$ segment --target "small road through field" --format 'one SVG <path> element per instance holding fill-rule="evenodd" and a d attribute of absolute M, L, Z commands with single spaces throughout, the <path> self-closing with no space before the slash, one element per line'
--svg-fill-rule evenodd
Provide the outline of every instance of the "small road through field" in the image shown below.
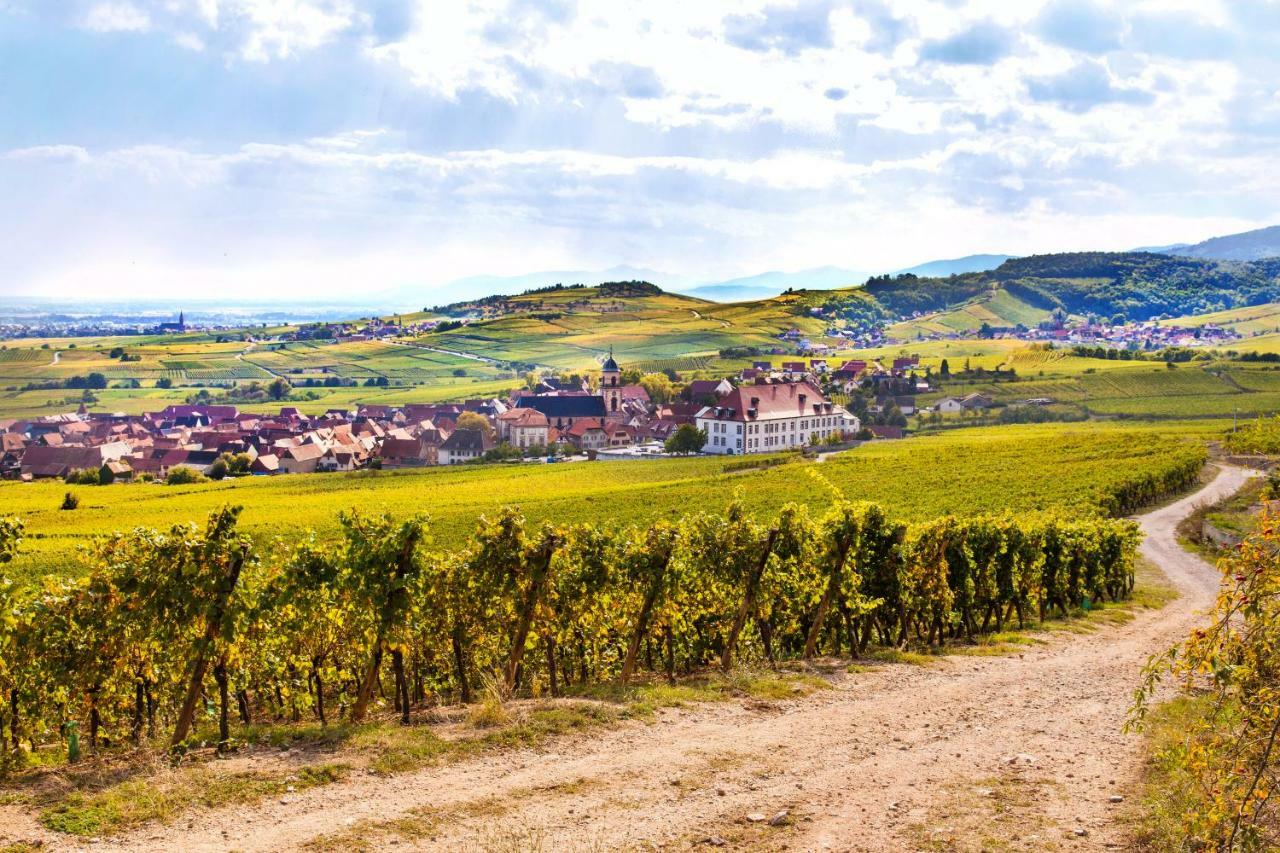
<path fill-rule="evenodd" d="M 1144 662 L 1185 634 L 1214 599 L 1217 571 L 1176 544 L 1175 525 L 1199 503 L 1214 501 L 1237 490 L 1252 472 L 1226 467 L 1196 494 L 1142 515 L 1143 555 L 1164 570 L 1181 595 L 1162 609 L 1140 611 L 1128 623 L 1044 634 L 1045 641 L 1002 656 L 948 656 L 926 666 L 880 665 L 839 678 L 833 689 L 782 701 L 743 700 L 662 711 L 654 722 L 629 722 L 585 736 L 560 738 L 539 749 L 512 750 L 387 778 L 366 775 L 252 806 L 194 812 L 171 827 L 154 827 L 93 845 L 94 849 L 291 850 L 323 837 L 353 831 L 380 850 L 394 837 L 398 849 L 540 849 L 544 850 L 683 849 L 710 839 L 738 849 L 878 851 L 999 847 L 1016 850 L 1099 850 L 1125 847 L 1124 815 L 1140 792 L 1141 741 L 1121 729 Z M 386 835 L 392 822 L 414 815 L 430 818 L 412 833 Z M 747 814 L 771 816 L 787 809 L 779 827 L 746 821 Z"/>

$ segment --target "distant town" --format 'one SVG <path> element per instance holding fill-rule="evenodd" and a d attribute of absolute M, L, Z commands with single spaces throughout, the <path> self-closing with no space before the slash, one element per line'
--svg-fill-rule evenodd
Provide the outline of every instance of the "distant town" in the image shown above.
<path fill-rule="evenodd" d="M 745 455 L 843 445 L 865 439 L 902 437 L 902 425 L 867 423 L 830 397 L 865 384 L 877 395 L 872 412 L 894 411 L 901 424 L 914 410 L 914 393 L 929 386 L 915 375 L 916 358 L 900 358 L 887 365 L 858 360 L 830 366 L 823 360 L 784 362 L 780 367 L 761 361 L 729 378 L 688 381 L 670 402 L 655 403 L 641 383 L 629 382 L 612 354 L 603 359 L 599 375 L 567 383 L 551 375 L 506 397 L 443 404 L 363 405 L 310 415 L 288 404 L 271 413 L 243 411 L 236 405 L 173 405 L 141 415 L 89 411 L 84 404 L 75 412 L 2 422 L 0 475 L 12 479 L 60 478 L 75 482 L 99 483 L 249 475 L 263 476 L 455 465 L 485 461 L 559 461 L 563 459 L 635 459 L 673 454 Z"/>

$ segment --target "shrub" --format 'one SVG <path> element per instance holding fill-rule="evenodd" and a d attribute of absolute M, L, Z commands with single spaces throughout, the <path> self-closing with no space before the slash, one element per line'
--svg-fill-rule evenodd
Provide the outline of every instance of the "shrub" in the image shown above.
<path fill-rule="evenodd" d="M 1280 603 L 1280 509 L 1268 507 L 1259 520 L 1259 532 L 1245 540 L 1234 554 L 1220 561 L 1223 582 L 1208 626 L 1195 629 L 1186 641 L 1151 660 L 1129 725 L 1141 726 L 1157 685 L 1164 675 L 1171 674 L 1189 694 L 1201 694 L 1200 712 L 1184 722 L 1183 732 L 1161 754 L 1162 769 L 1179 784 L 1183 803 L 1176 847 L 1191 850 L 1274 850 L 1280 848 L 1280 804 L 1273 794 L 1280 785 Z"/>
<path fill-rule="evenodd" d="M 77 469 L 69 472 L 64 478 L 64 482 L 70 485 L 99 485 L 101 481 L 100 475 L 97 469 L 88 468 L 84 469 Z"/>
<path fill-rule="evenodd" d="M 200 473 L 189 467 L 185 466 L 175 466 L 169 470 L 166 480 L 166 483 L 170 485 L 181 485 L 192 484 L 201 482 L 205 479 Z"/>

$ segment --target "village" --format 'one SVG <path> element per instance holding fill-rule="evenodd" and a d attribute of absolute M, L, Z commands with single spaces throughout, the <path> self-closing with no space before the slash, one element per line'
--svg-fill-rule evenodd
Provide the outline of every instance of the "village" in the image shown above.
<path fill-rule="evenodd" d="M 59 478 L 102 483 L 173 480 L 177 476 L 277 475 L 446 466 L 485 461 L 559 461 L 563 459 L 636 459 L 691 452 L 726 455 L 765 453 L 850 442 L 860 437 L 901 438 L 901 427 L 868 424 L 829 397 L 829 393 L 854 391 L 860 383 L 875 387 L 884 406 L 913 412 L 916 359 L 900 357 L 890 366 L 851 360 L 832 369 L 821 359 L 783 363 L 757 362 L 730 378 L 693 380 L 683 385 L 673 401 L 655 403 L 641 383 L 629 382 L 610 353 L 597 376 L 570 383 L 551 375 L 506 397 L 439 404 L 363 405 L 311 415 L 287 404 L 272 414 L 242 411 L 236 405 L 182 404 L 138 415 L 89 411 L 83 404 L 77 412 L 0 422 L 0 477 L 25 480 Z M 684 443 L 671 441 L 683 429 Z"/>
<path fill-rule="evenodd" d="M 984 339 L 1009 339 L 1035 343 L 1051 343 L 1059 345 L 1086 345 L 1138 352 L 1150 352 L 1168 348 L 1224 347 L 1241 340 L 1243 336 L 1234 330 L 1213 324 L 1191 327 L 1172 325 L 1165 321 L 1126 322 L 1117 317 L 1111 321 L 1086 319 L 1078 321 L 1059 320 L 1033 326 L 995 327 L 984 324 L 981 328 L 920 333 L 909 342 Z M 904 340 L 889 340 L 888 343 L 909 343 Z"/>

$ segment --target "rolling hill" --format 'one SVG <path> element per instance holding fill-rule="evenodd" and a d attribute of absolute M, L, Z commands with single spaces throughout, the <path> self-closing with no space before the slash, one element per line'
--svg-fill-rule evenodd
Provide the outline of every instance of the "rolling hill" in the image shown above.
<path fill-rule="evenodd" d="M 1132 253 L 1071 253 L 1010 259 L 992 271 L 943 279 L 883 277 L 868 284 L 867 291 L 894 316 L 909 319 L 890 328 L 893 336 L 902 338 L 979 329 L 984 322 L 994 327 L 1039 323 L 1057 308 L 1073 315 L 1091 314 L 1109 318 L 1119 313 L 1131 321 L 1221 312 L 1280 301 L 1280 260 L 1271 259 L 1255 262 L 1233 262 L 1136 252 Z"/>
<path fill-rule="evenodd" d="M 355 401 L 387 403 L 453 400 L 497 394 L 521 383 L 529 367 L 591 372 L 610 348 L 625 365 L 649 371 L 673 369 L 687 375 L 715 375 L 736 369 L 762 352 L 780 359 L 796 350 L 795 338 L 832 343 L 828 332 L 892 354 L 905 343 L 935 336 L 968 343 L 962 354 L 971 355 L 979 329 L 1039 324 L 1057 310 L 1077 316 L 1176 317 L 1187 325 L 1216 323 L 1250 335 L 1248 349 L 1280 352 L 1280 258 L 1242 263 L 1148 253 L 1078 253 L 1009 259 L 993 270 L 927 278 L 909 273 L 874 277 L 854 288 L 797 290 L 764 299 L 720 304 L 638 281 L 539 288 L 515 296 L 492 296 L 443 307 L 442 314 L 400 315 L 410 333 L 392 340 L 332 343 L 311 340 L 261 345 L 229 336 L 224 342 L 205 335 L 21 340 L 0 351 L 0 416 L 23 417 L 74 408 L 81 396 L 68 379 L 99 372 L 110 385 L 98 392 L 98 406 L 132 413 L 182 401 L 202 387 L 219 394 L 232 385 L 289 378 L 305 404 L 318 410 Z M 467 320 L 432 330 L 417 324 L 443 316 Z M 128 362 L 108 355 L 114 347 L 129 350 Z"/>
<path fill-rule="evenodd" d="M 1180 256 L 1218 260 L 1251 261 L 1280 257 L 1280 226 L 1272 226 L 1251 231 L 1212 238 L 1193 245 L 1179 245 L 1168 247 L 1164 252 Z"/>
<path fill-rule="evenodd" d="M 680 290 L 689 295 L 720 302 L 743 301 L 768 298 L 790 290 L 818 290 L 847 288 L 859 285 L 873 274 L 830 266 L 826 266 L 795 272 L 781 272 L 775 271 Z M 956 274 L 991 271 L 1012 256 L 1001 254 L 976 254 L 960 258 L 930 261 L 911 267 L 894 271 L 891 275 L 910 274 L 925 277 L 946 277 Z"/>
<path fill-rule="evenodd" d="M 799 289 L 770 298 L 720 304 L 634 282 L 550 289 L 509 297 L 494 297 L 449 307 L 451 314 L 475 318 L 469 325 L 425 336 L 434 346 L 500 360 L 574 369 L 593 367 L 600 354 L 613 345 L 620 358 L 647 363 L 709 357 L 726 348 L 779 346 L 779 334 L 793 328 L 816 340 L 831 326 L 854 329 L 890 322 L 889 337 L 902 340 L 995 327 L 1030 326 L 1048 319 L 1055 310 L 1078 316 L 1091 314 L 1108 318 L 1120 314 L 1132 320 L 1209 314 L 1280 302 L 1280 261 L 1230 262 L 1147 253 L 1072 253 L 1005 259 L 996 269 L 931 278 L 908 273 L 872 277 L 863 285 L 838 289 Z"/>

